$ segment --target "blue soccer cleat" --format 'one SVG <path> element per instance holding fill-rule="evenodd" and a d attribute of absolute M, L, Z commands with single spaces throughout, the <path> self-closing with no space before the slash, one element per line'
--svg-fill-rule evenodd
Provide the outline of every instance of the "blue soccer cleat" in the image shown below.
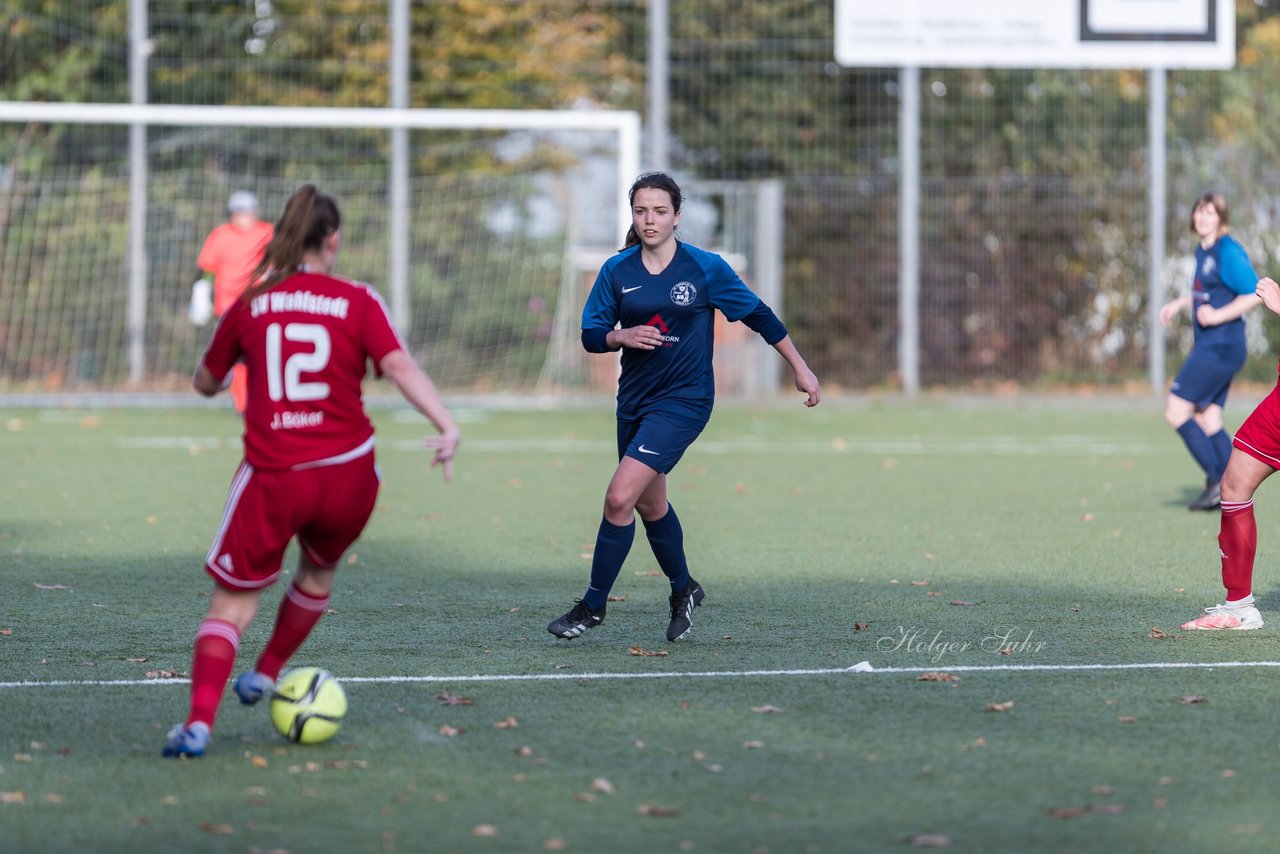
<path fill-rule="evenodd" d="M 208 725 L 202 722 L 196 722 L 189 725 L 177 725 L 169 732 L 166 743 L 163 749 L 163 757 L 203 757 L 210 739 L 210 731 Z"/>
<path fill-rule="evenodd" d="M 254 705 L 271 692 L 275 684 L 268 676 L 256 671 L 250 671 L 241 675 L 235 680 L 234 689 L 242 704 L 247 705 Z"/>

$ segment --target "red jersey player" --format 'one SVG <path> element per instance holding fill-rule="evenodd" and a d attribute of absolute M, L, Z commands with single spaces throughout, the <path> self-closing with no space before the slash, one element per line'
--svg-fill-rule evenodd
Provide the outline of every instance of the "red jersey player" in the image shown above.
<path fill-rule="evenodd" d="M 205 752 L 223 691 L 231 675 L 241 636 L 257 613 L 260 592 L 278 579 L 286 546 L 295 535 L 301 545 L 297 570 L 282 600 L 273 632 L 254 669 L 237 678 L 234 689 L 244 704 L 255 703 L 268 693 L 285 665 L 325 612 L 339 558 L 361 533 L 373 509 L 380 479 L 374 461 L 374 429 L 362 406 L 361 385 L 369 360 L 441 433 L 426 441 L 447 481 L 461 434 L 430 379 L 408 354 L 392 326 L 382 299 L 370 287 L 330 275 L 340 244 L 340 213 L 334 200 L 307 183 L 291 196 L 250 288 L 222 316 L 193 380 L 197 391 L 210 396 L 221 390 L 232 367 L 240 361 L 248 368 L 243 460 L 233 479 L 220 525 L 204 566 L 216 583 L 207 612 L 195 635 L 190 710 L 186 722 L 170 731 L 163 753 L 167 756 L 201 756 Z"/>

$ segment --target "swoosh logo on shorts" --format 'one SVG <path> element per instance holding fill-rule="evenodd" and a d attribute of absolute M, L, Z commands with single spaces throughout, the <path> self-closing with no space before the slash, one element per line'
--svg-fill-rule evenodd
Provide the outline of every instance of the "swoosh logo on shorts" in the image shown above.
<path fill-rule="evenodd" d="M 647 449 L 643 444 L 638 447 L 638 452 L 646 454 L 659 455 L 660 452 Z"/>
<path fill-rule="evenodd" d="M 621 293 L 625 295 L 626 294 L 642 288 L 644 286 L 635 286 L 630 288 L 624 287 L 621 289 Z"/>

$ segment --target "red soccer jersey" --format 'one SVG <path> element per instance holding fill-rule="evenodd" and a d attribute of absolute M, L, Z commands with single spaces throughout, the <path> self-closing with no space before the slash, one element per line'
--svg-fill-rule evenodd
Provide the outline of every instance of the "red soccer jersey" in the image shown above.
<path fill-rule="evenodd" d="M 264 293 L 234 303 L 221 318 L 201 363 L 217 378 L 222 379 L 240 358 L 249 370 L 245 415 L 244 452 L 246 461 L 256 469 L 275 470 L 350 459 L 372 449 L 373 427 L 362 406 L 361 384 L 371 358 L 376 366 L 387 354 L 404 347 L 390 321 L 385 303 L 371 287 L 328 275 L 307 272 L 295 274 Z"/>

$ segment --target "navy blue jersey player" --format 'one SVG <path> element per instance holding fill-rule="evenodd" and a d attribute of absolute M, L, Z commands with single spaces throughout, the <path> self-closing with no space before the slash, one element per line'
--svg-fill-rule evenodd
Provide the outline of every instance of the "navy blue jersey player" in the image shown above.
<path fill-rule="evenodd" d="M 796 389 L 806 395 L 805 406 L 817 406 L 821 395 L 818 380 L 794 346 L 783 324 L 718 255 L 681 242 L 675 237 L 683 194 L 674 180 L 663 173 L 645 173 L 630 188 L 632 223 L 624 248 L 603 265 L 583 310 L 582 343 L 590 353 L 622 351 L 617 400 L 617 442 L 619 463 L 607 488 L 587 591 L 569 612 L 550 623 L 547 630 L 561 638 L 574 638 L 604 621 L 608 594 L 633 543 L 637 511 L 656 559 L 670 582 L 668 641 L 679 640 L 691 630 L 693 609 L 705 598 L 703 587 L 690 577 L 684 551 L 682 526 L 667 498 L 667 476 L 709 421 L 714 399 L 713 350 L 714 313 L 717 309 L 731 321 L 742 321 L 774 346 L 794 371 Z"/>
<path fill-rule="evenodd" d="M 1190 354 L 1171 385 L 1165 408 L 1165 419 L 1180 435 L 1189 451 L 1205 473 L 1205 489 L 1188 507 L 1193 510 L 1212 510 L 1220 507 L 1220 483 L 1231 454 L 1232 440 L 1223 425 L 1222 412 L 1233 377 L 1244 364 L 1247 354 L 1243 315 L 1262 301 L 1254 294 L 1258 278 L 1243 247 L 1228 232 L 1229 212 L 1222 194 L 1210 190 L 1198 196 L 1191 215 L 1191 231 L 1199 237 L 1193 293 L 1166 303 L 1160 310 L 1160 320 L 1166 327 L 1179 312 L 1190 308 L 1194 325 L 1194 342 Z"/>

